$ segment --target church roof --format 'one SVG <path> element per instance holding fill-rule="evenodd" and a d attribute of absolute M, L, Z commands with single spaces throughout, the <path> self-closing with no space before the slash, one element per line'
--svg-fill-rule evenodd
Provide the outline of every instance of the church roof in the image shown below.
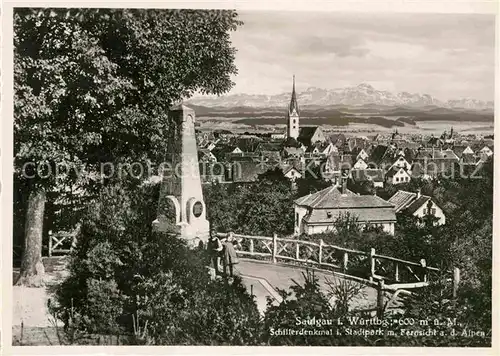
<path fill-rule="evenodd" d="M 293 77 L 293 86 L 291 99 L 290 101 L 288 113 L 289 115 L 295 110 L 298 115 L 299 113 L 299 109 L 296 95 L 295 86 L 295 74 Z"/>
<path fill-rule="evenodd" d="M 303 126 L 305 127 L 300 127 L 299 134 L 297 141 L 298 141 L 306 146 L 310 146 L 312 138 L 316 132 L 321 127 L 317 126 Z"/>

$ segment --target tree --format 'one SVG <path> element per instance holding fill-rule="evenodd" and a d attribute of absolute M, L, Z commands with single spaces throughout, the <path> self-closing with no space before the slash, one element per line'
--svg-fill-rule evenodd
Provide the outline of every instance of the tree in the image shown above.
<path fill-rule="evenodd" d="M 216 184 L 205 187 L 207 209 L 210 213 L 209 218 L 219 231 L 233 231 L 237 233 L 271 236 L 275 233 L 286 235 L 293 232 L 294 220 L 293 200 L 294 194 L 289 179 L 284 176 L 280 168 L 260 174 L 256 182 L 249 184 L 230 184 L 220 185 Z"/>
<path fill-rule="evenodd" d="M 28 201 L 24 256 L 18 284 L 38 285 L 42 274 L 41 255 L 42 220 L 47 192 L 60 185 L 79 184 L 87 190 L 97 191 L 102 184 L 117 178 L 117 164 L 126 167 L 124 174 L 137 176 L 130 168 L 130 163 L 139 163 L 143 167 L 164 158 L 164 144 L 177 128 L 168 118 L 168 109 L 175 102 L 196 92 L 221 95 L 233 86 L 230 76 L 237 73 L 234 63 L 235 49 L 231 46 L 229 34 L 241 24 L 235 11 L 104 9 L 16 9 L 14 16 L 14 95 L 15 179 L 26 182 Z"/>

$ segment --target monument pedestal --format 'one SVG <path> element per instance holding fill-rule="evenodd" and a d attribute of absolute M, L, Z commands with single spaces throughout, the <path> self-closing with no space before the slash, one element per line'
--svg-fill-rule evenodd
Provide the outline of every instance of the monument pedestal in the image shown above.
<path fill-rule="evenodd" d="M 158 217 L 153 223 L 153 228 L 157 231 L 175 235 L 187 241 L 190 246 L 197 247 L 200 242 L 206 243 L 209 236 L 209 223 L 206 217 L 206 208 L 203 197 L 199 168 L 198 153 L 194 127 L 195 117 L 195 111 L 183 105 L 171 108 L 170 117 L 175 128 L 175 133 L 167 145 L 168 156 L 164 168 L 158 211 Z"/>

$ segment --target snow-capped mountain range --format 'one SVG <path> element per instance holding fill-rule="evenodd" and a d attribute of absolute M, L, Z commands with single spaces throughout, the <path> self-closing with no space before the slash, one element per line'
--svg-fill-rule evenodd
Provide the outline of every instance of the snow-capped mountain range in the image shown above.
<path fill-rule="evenodd" d="M 299 106 L 305 106 L 309 105 L 322 106 L 342 105 L 349 106 L 359 106 L 371 104 L 389 106 L 397 106 L 424 107 L 429 105 L 448 108 L 459 108 L 477 110 L 493 109 L 493 101 L 484 101 L 468 98 L 455 100 L 441 101 L 431 95 L 425 94 L 414 94 L 406 92 L 392 93 L 388 91 L 384 91 L 378 90 L 369 84 L 363 83 L 356 86 L 329 90 L 315 87 L 311 87 L 302 92 L 298 92 L 297 95 Z M 201 106 L 212 107 L 222 107 L 226 108 L 235 107 L 252 107 L 256 108 L 283 107 L 289 103 L 290 97 L 290 92 L 274 95 L 246 94 L 235 94 L 216 97 L 200 97 L 192 98 L 188 103 Z"/>

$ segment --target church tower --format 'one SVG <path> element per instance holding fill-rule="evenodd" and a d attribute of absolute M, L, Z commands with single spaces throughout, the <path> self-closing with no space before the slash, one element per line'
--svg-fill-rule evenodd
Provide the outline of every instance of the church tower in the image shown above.
<path fill-rule="evenodd" d="M 287 138 L 293 137 L 295 139 L 297 139 L 299 135 L 299 109 L 296 96 L 295 87 L 295 74 L 293 77 L 293 86 L 291 100 L 288 108 L 287 117 Z"/>

